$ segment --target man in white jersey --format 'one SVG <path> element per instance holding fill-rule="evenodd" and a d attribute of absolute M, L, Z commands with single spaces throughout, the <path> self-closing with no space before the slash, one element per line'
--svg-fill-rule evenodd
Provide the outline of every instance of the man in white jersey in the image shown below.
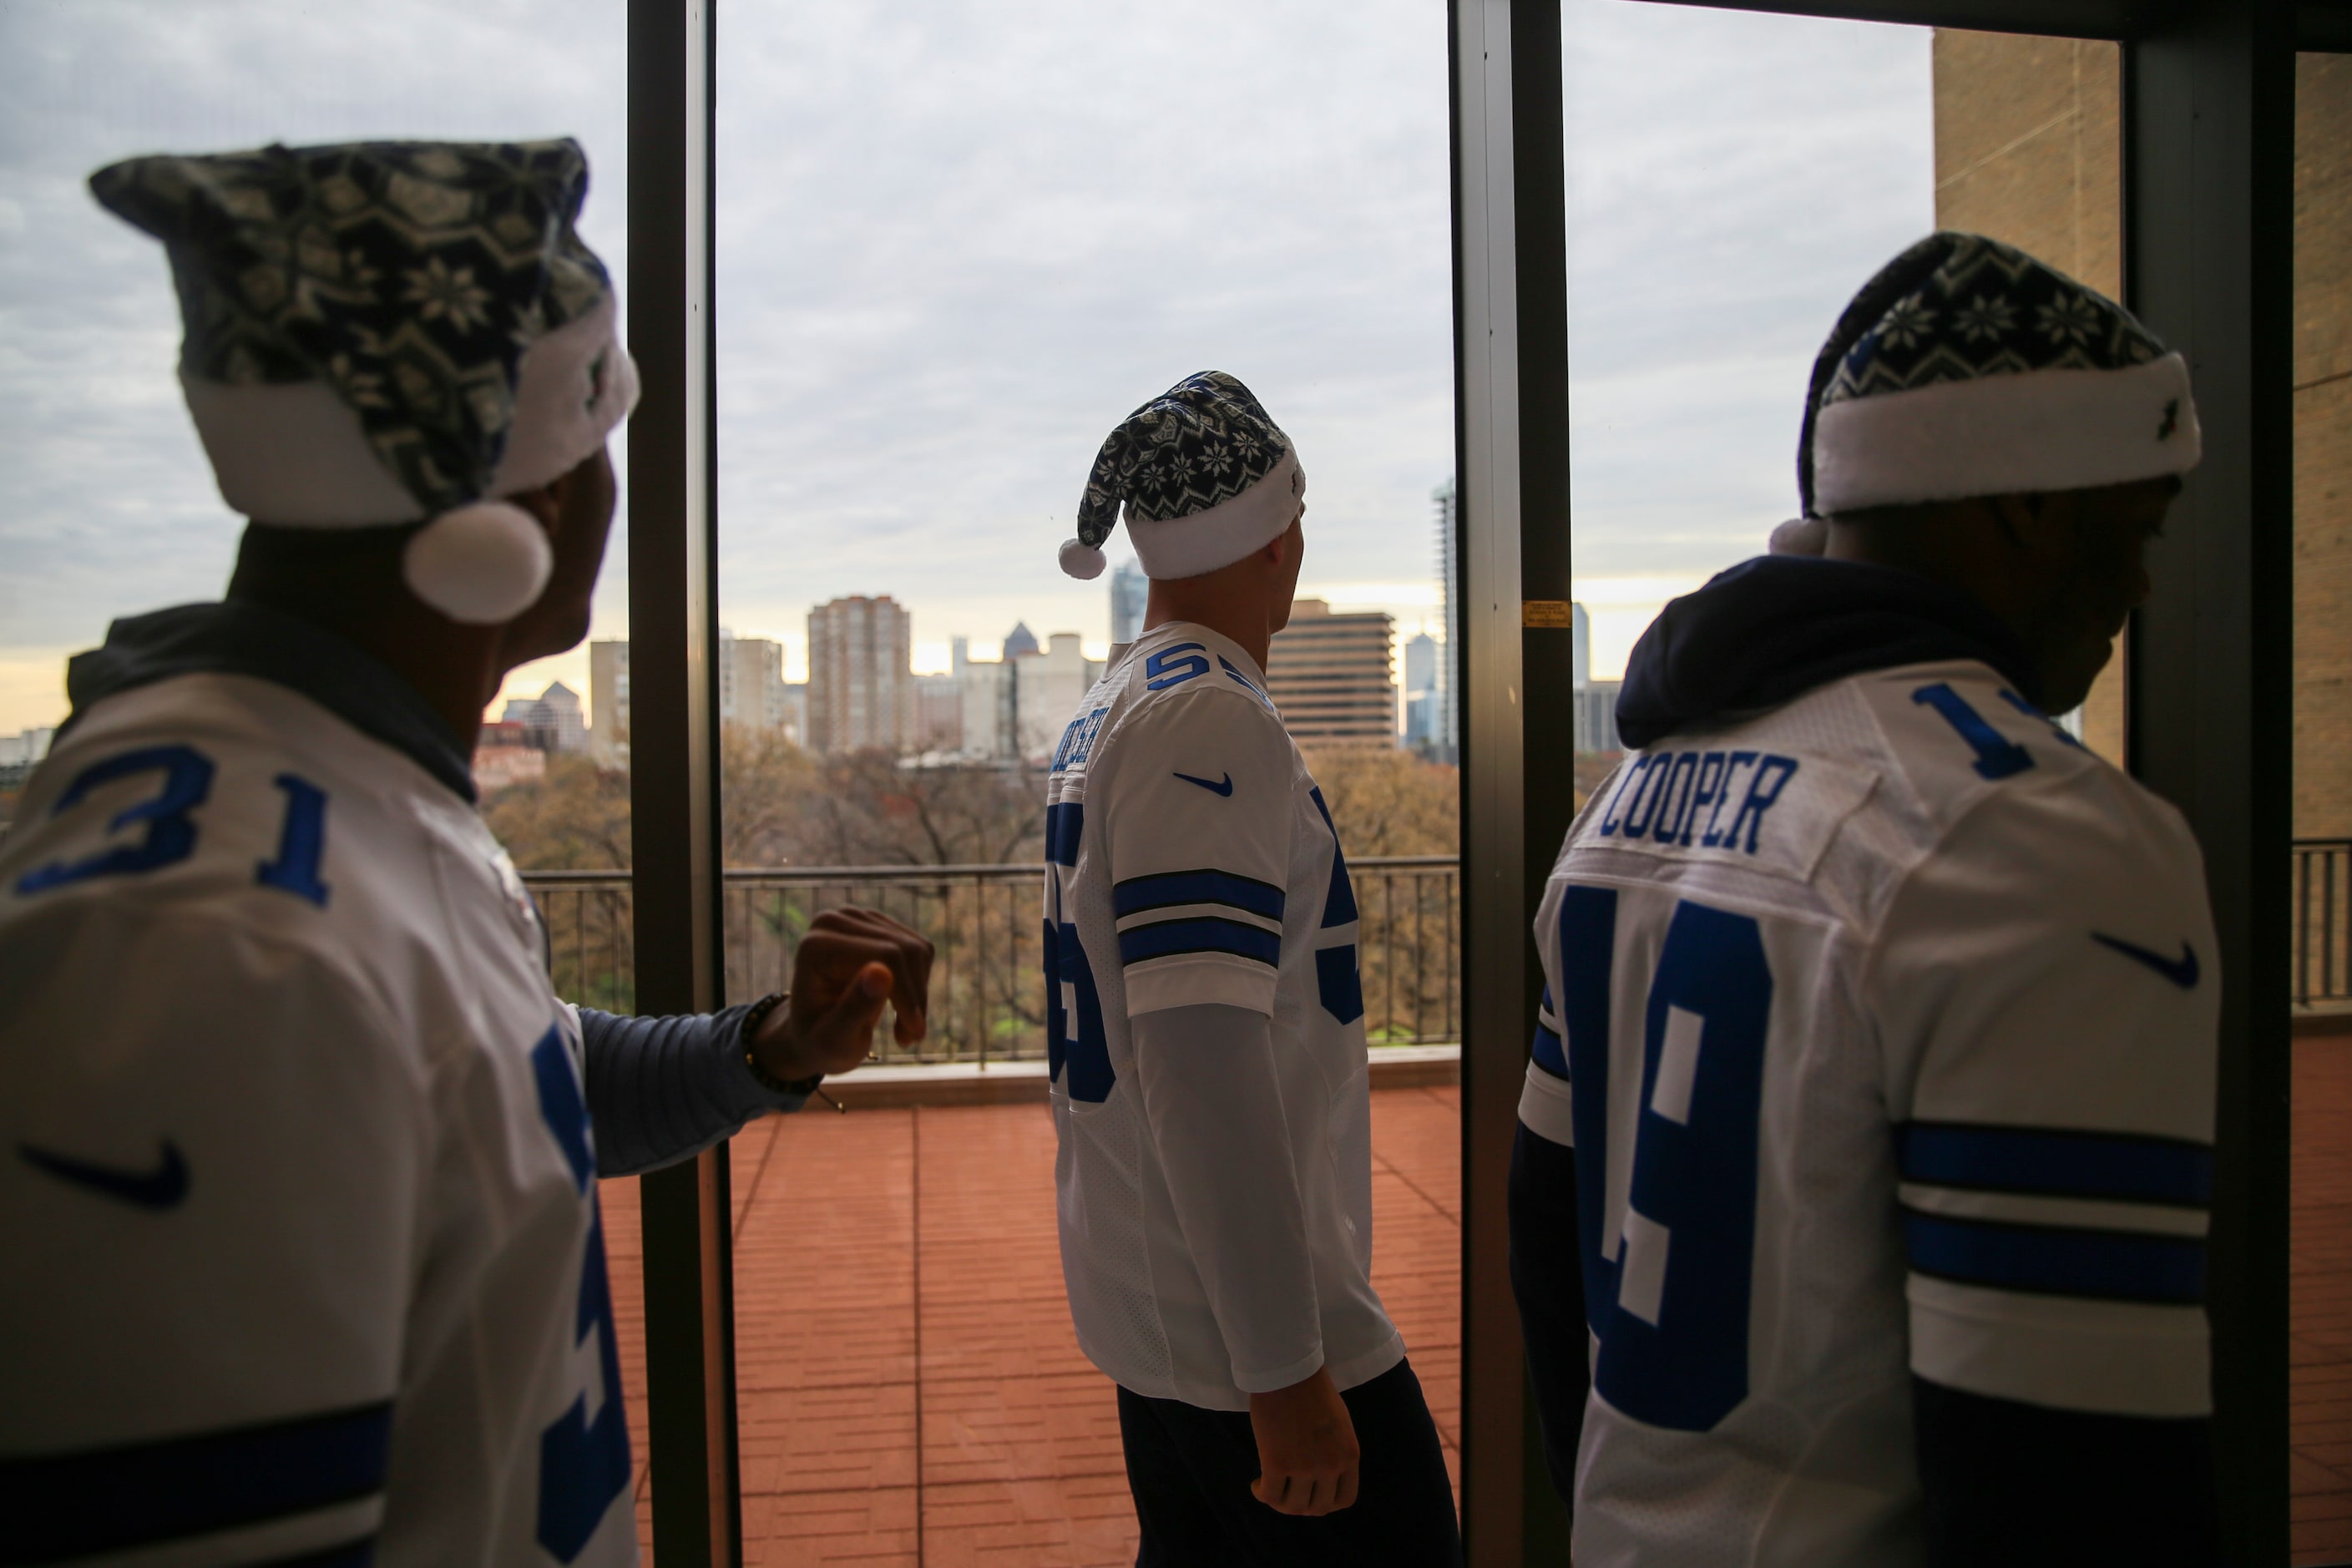
<path fill-rule="evenodd" d="M 1618 716 L 1629 754 L 1571 826 L 1536 924 L 1547 984 L 1511 1177 L 1513 1269 L 1555 1482 L 1572 1505 L 1578 1565 L 2196 1563 L 2213 1560 L 2208 1337 L 2202 1298 L 2220 984 L 2199 849 L 2179 814 L 2043 715 L 2077 707 L 2148 584 L 2141 556 L 2200 447 L 2186 366 L 2117 305 L 2003 244 L 1942 232 L 1891 261 L 1846 310 L 1814 367 L 1799 456 L 1805 518 L 1754 559 L 1670 605 L 1633 651 Z"/>
<path fill-rule="evenodd" d="M 1268 641 L 1286 622 L 1303 552 L 1304 476 L 1292 444 L 1237 379 L 1203 372 L 1140 407 L 1109 436 L 1096 463 L 1062 564 L 1075 576 L 1094 577 L 1121 506 L 1151 587 L 1143 632 L 1085 699 L 1055 751 L 1048 787 L 1045 951 L 1061 1248 L 1079 1345 L 1115 1383 L 1144 1568 L 1192 1564 L 1454 1564 L 1461 1551 L 1439 1439 L 1400 1337 L 1370 1284 L 1369 1082 L 1353 894 L 1334 826 L 1310 773 L 1263 689 Z"/>
<path fill-rule="evenodd" d="M 800 952 L 794 993 L 706 1017 L 625 1019 L 562 1005 L 549 987 L 545 931 L 514 868 L 477 815 L 467 762 L 483 708 L 510 667 L 580 639 L 615 500 L 604 441 L 635 396 L 607 273 L 574 232 L 587 167 L 573 142 L 487 145 L 389 143 L 133 160 L 92 177 L 100 202 L 166 245 L 186 319 L 181 382 L 225 498 L 248 526 L 227 600 L 124 619 L 68 672 L 73 715 L 21 799 L 0 872 L 0 1518 L 16 1561 L 157 1564 L 628 1564 L 636 1555 L 629 1448 L 594 1181 L 691 1155 L 857 1060 L 886 999 L 896 999 L 902 1038 L 919 1031 L 929 948 L 879 915 L 830 915 Z"/>

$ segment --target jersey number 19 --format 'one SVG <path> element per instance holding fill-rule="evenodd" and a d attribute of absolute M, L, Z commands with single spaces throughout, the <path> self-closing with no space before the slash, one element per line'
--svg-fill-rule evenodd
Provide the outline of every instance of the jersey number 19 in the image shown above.
<path fill-rule="evenodd" d="M 1609 1175 L 1610 1046 L 1618 894 L 1612 889 L 1572 885 L 1565 890 L 1559 922 L 1564 1026 L 1573 1100 L 1580 1234 L 1589 1324 L 1598 1342 L 1593 1385 L 1618 1411 L 1656 1427 L 1708 1431 L 1746 1398 L 1762 1070 L 1774 987 L 1757 920 L 1687 900 L 1676 904 L 1648 987 L 1643 1022 L 1640 1094 L 1633 1131 L 1624 1225 L 1601 1245 Z"/>

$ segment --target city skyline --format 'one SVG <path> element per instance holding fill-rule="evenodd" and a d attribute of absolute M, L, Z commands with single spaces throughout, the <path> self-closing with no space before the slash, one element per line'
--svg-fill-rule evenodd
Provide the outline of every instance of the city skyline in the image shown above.
<path fill-rule="evenodd" d="M 1306 13 L 1207 0 L 1183 21 L 1056 0 L 946 1 L 916 26 L 854 8 L 751 9 L 730 20 L 719 96 L 720 616 L 800 651 L 804 607 L 849 592 L 888 592 L 915 607 L 919 666 L 937 668 L 950 637 L 1025 621 L 1104 645 L 1111 629 L 1100 585 L 1062 578 L 1053 561 L 1097 444 L 1122 410 L 1203 365 L 1242 374 L 1297 440 L 1310 475 L 1305 594 L 1411 624 L 1433 617 L 1426 498 L 1454 465 L 1444 16 L 1409 0 L 1368 0 L 1339 49 Z M 219 593 L 238 525 L 220 504 L 171 381 L 177 313 L 157 247 L 95 209 L 81 183 L 100 163 L 132 153 L 381 135 L 579 135 L 596 171 L 584 225 L 627 293 L 625 16 L 614 0 L 521 0 L 490 13 L 450 0 L 406 0 L 380 13 L 266 15 L 192 3 L 163 25 L 130 0 L 0 12 L 0 325 L 13 350 L 0 392 L 0 734 L 58 721 L 65 657 L 99 641 L 110 618 Z M 1934 219 L 1926 31 L 1571 0 L 1566 19 L 1577 594 L 1592 608 L 1596 672 L 1611 669 L 1659 602 L 1755 549 L 1792 504 L 1790 455 L 1806 363 L 1853 287 Z M 1143 188 L 1129 154 L 1139 132 L 1200 111 L 1203 95 L 1265 118 L 1261 135 L 1204 144 Z M 595 637 L 626 637 L 626 518 L 596 601 Z M 519 671 L 503 697 L 586 679 L 583 650 Z M 522 40 L 552 68 L 522 81 L 477 79 Z M 1070 95 L 1046 84 L 1117 78 L 1130 92 Z"/>

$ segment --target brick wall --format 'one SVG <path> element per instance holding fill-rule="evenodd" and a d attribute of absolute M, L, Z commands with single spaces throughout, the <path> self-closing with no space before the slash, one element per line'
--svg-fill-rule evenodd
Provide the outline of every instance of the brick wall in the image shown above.
<path fill-rule="evenodd" d="M 2120 47 L 2114 43 L 1941 29 L 1932 42 L 1937 223 L 1941 227 L 1973 231 L 2017 246 L 2102 292 L 2117 297 L 2121 289 Z M 2125 759 L 2126 679 L 2120 648 L 2084 705 L 2084 738 L 2092 749 L 2119 763 Z"/>
<path fill-rule="evenodd" d="M 2297 89 L 2294 395 L 2295 519 L 2295 832 L 2298 837 L 2352 837 L 2352 56 L 2305 54 L 2299 58 Z"/>
<path fill-rule="evenodd" d="M 2294 402 L 2295 449 L 2295 832 L 2298 837 L 2352 837 L 2352 56 L 2303 55 L 2298 64 Z M 1933 43 L 1937 220 L 1940 226 L 1979 231 L 2020 246 L 2106 293 L 2120 291 L 2119 47 L 2110 43 L 1938 30 Z M 2125 689 L 2120 661 L 2103 675 L 2084 710 L 2085 739 L 2101 753 L 2120 761 L 2125 741 Z"/>

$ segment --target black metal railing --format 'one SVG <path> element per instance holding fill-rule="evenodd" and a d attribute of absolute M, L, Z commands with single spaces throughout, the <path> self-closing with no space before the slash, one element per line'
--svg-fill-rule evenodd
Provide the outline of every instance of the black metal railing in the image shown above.
<path fill-rule="evenodd" d="M 727 994 L 737 1001 L 783 987 L 801 936 L 817 912 L 852 903 L 886 911 L 930 938 L 935 947 L 929 1037 L 917 1048 L 899 1047 L 885 1027 L 876 1035 L 876 1060 L 935 1062 L 1044 1058 L 1045 1003 L 1042 967 L 1042 868 L 1029 865 L 732 868 L 723 874 Z M 1454 1042 L 1460 1038 L 1459 887 L 1455 857 L 1376 858 L 1349 862 L 1360 916 L 1360 963 L 1369 1037 L 1374 1045 Z M 630 877 L 626 871 L 545 871 L 522 874 L 548 924 L 557 994 L 583 1005 L 626 1013 L 634 1005 Z"/>
<path fill-rule="evenodd" d="M 2298 1005 L 2308 1006 L 2315 1003 L 2352 1000 L 2352 839 L 2297 839 L 2294 845 L 2294 999 Z"/>

